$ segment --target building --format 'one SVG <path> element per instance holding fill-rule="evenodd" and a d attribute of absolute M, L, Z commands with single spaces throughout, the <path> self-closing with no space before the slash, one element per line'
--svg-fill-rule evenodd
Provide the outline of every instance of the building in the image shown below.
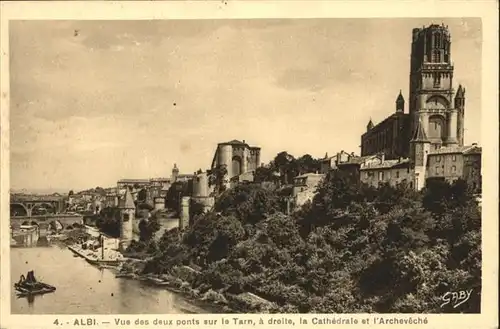
<path fill-rule="evenodd" d="M 348 174 L 348 175 L 352 181 L 361 181 L 361 167 L 363 163 L 372 159 L 376 159 L 379 155 L 379 154 L 364 156 L 358 156 L 351 154 L 344 161 L 337 163 L 337 169 L 342 171 Z"/>
<path fill-rule="evenodd" d="M 395 186 L 401 183 L 408 183 L 411 187 L 413 174 L 410 168 L 410 162 L 408 158 L 402 158 L 389 160 L 385 158 L 384 152 L 378 156 L 373 158 L 365 159 L 365 161 L 360 164 L 360 181 L 374 187 L 378 187 L 380 184 L 387 183 L 393 186 Z"/>
<path fill-rule="evenodd" d="M 347 162 L 350 158 L 355 156 L 354 153 L 348 153 L 343 150 L 342 151 L 331 157 L 328 156 L 328 153 L 326 153 L 324 158 L 320 160 L 320 173 L 325 174 L 329 172 L 331 170 L 337 169 L 339 163 L 343 163 Z"/>
<path fill-rule="evenodd" d="M 135 215 L 136 209 L 132 195 L 130 189 L 126 188 L 125 194 L 119 203 L 120 212 L 121 216 L 120 221 L 120 249 L 122 252 L 126 250 L 137 233 L 138 229 L 138 225 L 136 221 Z"/>
<path fill-rule="evenodd" d="M 232 140 L 233 141 L 218 144 L 214 155 L 211 167 L 213 169 L 219 166 L 225 166 L 227 171 L 227 186 L 229 187 L 231 181 L 239 180 L 239 176 L 255 170 L 260 166 L 260 147 L 250 146 L 244 141 Z"/>
<path fill-rule="evenodd" d="M 475 192 L 480 193 L 481 191 L 481 183 L 482 179 L 481 172 L 481 157 L 482 149 L 475 144 L 468 146 L 460 146 L 444 147 L 430 152 L 427 161 L 428 163 L 426 177 L 429 178 L 441 178 L 450 183 L 462 178 Z"/>
<path fill-rule="evenodd" d="M 172 184 L 176 182 L 186 182 L 193 179 L 195 176 L 195 174 L 180 174 L 176 164 L 174 164 L 174 166 L 172 170 L 172 173 L 169 183 Z"/>
<path fill-rule="evenodd" d="M 396 108 L 395 112 L 375 126 L 370 118 L 366 131 L 361 137 L 361 156 L 377 154 L 383 152 L 387 159 L 394 159 L 402 157 L 408 157 L 409 152 L 410 130 L 410 115 L 404 112 L 405 102 L 401 90 L 396 100 Z"/>
<path fill-rule="evenodd" d="M 152 205 L 158 205 L 159 207 L 160 202 L 158 198 L 166 198 L 168 191 L 172 185 L 177 182 L 191 182 L 195 176 L 194 174 L 180 174 L 177 165 L 174 163 L 170 178 L 160 177 L 162 178 L 138 179 L 122 179 L 117 182 L 116 192 L 118 196 L 123 196 L 129 188 L 134 201 L 137 201 L 138 192 L 144 189 L 146 192 L 146 202 Z M 111 203 L 111 197 L 108 202 Z"/>
<path fill-rule="evenodd" d="M 361 137 L 361 156 L 367 156 L 384 153 L 385 157 L 384 161 L 405 158 L 409 159 L 409 172 L 412 176 L 410 185 L 419 190 L 425 186 L 426 179 L 440 174 L 433 173 L 434 164 L 428 162 L 430 157 L 434 160 L 438 158 L 439 150 L 443 148 L 450 150 L 461 149 L 464 145 L 465 103 L 465 88 L 460 84 L 456 91 L 453 86 L 454 67 L 451 61 L 451 38 L 448 28 L 443 25 L 433 24 L 427 27 L 413 29 L 411 49 L 409 103 L 409 113 L 405 113 L 405 101 L 401 91 L 396 100 L 396 111 L 380 123 L 375 126 L 370 118 L 367 130 Z M 473 167 L 480 163 L 480 151 L 474 155 L 464 156 L 463 172 L 467 172 L 467 178 L 470 183 L 479 186 L 477 179 L 481 174 Z M 447 173 L 442 175 L 449 177 L 458 176 L 458 167 L 450 163 L 440 168 Z M 380 181 L 392 182 L 393 178 L 376 179 L 372 176 L 368 177 L 364 174 L 363 180 L 367 180 L 372 184 L 376 184 Z M 457 171 L 451 176 L 454 167 Z M 402 163 L 397 163 L 398 169 Z"/>
<path fill-rule="evenodd" d="M 308 201 L 312 201 L 313 198 L 316 193 L 316 189 L 325 176 L 325 174 L 311 173 L 308 173 L 295 177 L 294 181 L 293 190 L 293 196 L 295 200 L 295 206 L 301 206 Z"/>

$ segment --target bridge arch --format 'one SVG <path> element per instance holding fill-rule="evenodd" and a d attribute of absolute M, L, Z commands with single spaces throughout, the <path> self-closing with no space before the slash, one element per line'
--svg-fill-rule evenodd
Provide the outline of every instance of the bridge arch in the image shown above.
<path fill-rule="evenodd" d="M 10 204 L 10 215 L 13 216 L 29 216 L 29 212 L 30 213 L 28 209 L 24 204 L 16 202 L 14 202 Z"/>

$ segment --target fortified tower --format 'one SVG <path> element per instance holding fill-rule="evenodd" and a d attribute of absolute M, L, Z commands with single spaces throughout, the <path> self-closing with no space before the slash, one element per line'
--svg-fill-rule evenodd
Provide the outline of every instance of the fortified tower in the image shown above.
<path fill-rule="evenodd" d="M 126 192 L 122 200 L 120 200 L 120 237 L 120 250 L 123 252 L 130 244 L 133 239 L 134 235 L 134 231 L 135 213 L 136 210 L 133 198 L 129 188 L 127 186 Z"/>
<path fill-rule="evenodd" d="M 453 105 L 453 77 L 454 67 L 451 60 L 451 37 L 447 26 L 434 24 L 427 27 L 413 29 L 413 37 L 411 49 L 410 86 L 409 104 L 411 135 L 415 137 L 417 133 L 417 128 L 420 124 L 422 130 L 430 144 L 430 149 L 437 149 L 443 146 L 463 145 L 464 95 L 457 92 L 457 99 Z"/>
<path fill-rule="evenodd" d="M 412 139 L 410 142 L 410 157 L 414 170 L 414 178 L 413 185 L 416 190 L 419 190 L 423 188 L 425 184 L 427 161 L 427 157 L 430 150 L 430 145 L 431 143 L 425 133 L 421 119 L 417 123 L 416 129 Z"/>

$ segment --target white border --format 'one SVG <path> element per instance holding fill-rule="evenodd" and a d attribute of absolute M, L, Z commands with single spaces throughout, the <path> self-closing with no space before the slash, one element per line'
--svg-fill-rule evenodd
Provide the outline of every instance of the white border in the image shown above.
<path fill-rule="evenodd" d="M 87 317 L 68 315 L 61 316 L 49 315 L 45 316 L 10 315 L 10 291 L 9 232 L 8 228 L 9 208 L 9 77 L 8 21 L 16 19 L 113 20 L 129 19 L 202 19 L 271 18 L 398 17 L 481 17 L 483 26 L 482 107 L 485 112 L 482 116 L 483 176 L 483 252 L 483 274 L 482 313 L 478 315 L 411 315 L 412 318 L 427 318 L 428 325 L 415 325 L 411 327 L 452 328 L 494 328 L 498 322 L 497 310 L 498 300 L 498 132 L 498 2 L 492 1 L 301 1 L 213 1 L 137 2 L 133 1 L 119 2 L 82 1 L 78 2 L 0 2 L 1 26 L 1 140 L 0 162 L 1 200 L 0 206 L 1 216 L 1 301 L 0 328 L 50 328 L 56 318 L 64 322 Z M 151 320 L 158 317 L 153 315 L 119 315 L 97 316 L 89 315 L 99 321 L 106 320 L 112 323 L 104 327 L 123 327 L 113 325 L 113 318 L 129 318 L 132 322 L 138 318 Z M 362 319 L 373 319 L 376 315 L 356 314 L 343 314 L 341 318 L 356 318 L 362 326 Z M 208 319 L 220 319 L 224 315 L 190 315 L 189 318 Z M 160 317 L 166 319 L 185 319 L 186 316 L 172 314 Z M 268 319 L 269 315 L 240 315 L 255 319 Z M 295 319 L 296 327 L 311 327 L 298 325 L 299 315 L 289 315 L 285 317 Z M 400 317 L 410 318 L 410 315 L 386 315 L 376 316 L 385 318 Z M 339 327 L 349 327 L 352 325 L 335 325 Z M 274 329 L 285 326 L 268 326 Z M 313 318 L 312 314 L 302 317 Z M 235 315 L 226 315 L 227 319 Z"/>

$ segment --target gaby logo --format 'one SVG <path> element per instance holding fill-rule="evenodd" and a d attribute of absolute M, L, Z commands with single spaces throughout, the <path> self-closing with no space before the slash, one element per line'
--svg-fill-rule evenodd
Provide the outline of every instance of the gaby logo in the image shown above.
<path fill-rule="evenodd" d="M 469 289 L 471 290 L 464 290 L 453 292 L 449 292 L 445 293 L 442 297 L 443 302 L 440 306 L 441 308 L 445 306 L 446 305 L 451 304 L 453 308 L 456 308 L 464 303 L 469 300 L 473 289 Z"/>

